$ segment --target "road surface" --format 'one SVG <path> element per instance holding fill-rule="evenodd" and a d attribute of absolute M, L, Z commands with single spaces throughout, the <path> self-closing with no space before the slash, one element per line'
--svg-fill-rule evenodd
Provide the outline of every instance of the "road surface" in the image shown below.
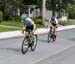
<path fill-rule="evenodd" d="M 36 48 L 34 52 L 31 52 L 30 48 L 27 53 L 24 55 L 21 53 L 21 47 L 22 41 L 24 37 L 17 37 L 6 39 L 1 39 L 0 42 L 0 64 L 75 64 L 75 60 L 74 62 L 75 56 L 75 29 L 69 29 L 71 30 L 66 30 L 58 32 L 57 35 L 58 35 L 57 38 L 56 42 L 53 42 L 47 43 L 47 35 L 49 34 L 38 35 L 38 43 Z"/>

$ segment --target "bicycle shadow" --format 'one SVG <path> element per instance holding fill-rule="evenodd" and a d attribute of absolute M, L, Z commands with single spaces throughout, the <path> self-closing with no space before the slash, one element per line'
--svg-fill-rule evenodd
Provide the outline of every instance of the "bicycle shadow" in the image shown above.
<path fill-rule="evenodd" d="M 14 48 L 2 47 L 4 48 L 0 48 L 1 51 L 3 52 L 7 51 L 8 54 L 19 54 L 17 55 L 21 54 L 20 55 L 22 54 L 21 49 L 22 48 Z M 31 52 L 31 49 L 29 47 L 28 52 Z"/>
<path fill-rule="evenodd" d="M 44 42 L 44 43 L 48 42 L 48 40 L 40 39 L 37 40 L 40 42 Z"/>
<path fill-rule="evenodd" d="M 11 53 L 15 54 L 13 53 L 19 54 L 23 54 L 21 52 L 21 48 L 13 48 L 3 47 L 5 48 L 0 48 L 0 50 L 4 51 L 2 52 L 7 51 L 7 53 Z"/>

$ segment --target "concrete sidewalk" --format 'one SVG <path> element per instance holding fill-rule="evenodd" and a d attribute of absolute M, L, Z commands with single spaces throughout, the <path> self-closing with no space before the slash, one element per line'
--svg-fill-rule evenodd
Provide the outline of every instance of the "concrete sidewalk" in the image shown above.
<path fill-rule="evenodd" d="M 25 36 L 20 32 L 22 31 L 11 31 L 7 32 L 1 32 L 0 35 L 0 39 L 6 38 L 10 38 L 14 37 Z M 35 32 L 35 34 L 41 34 L 48 33 L 49 32 L 49 28 L 40 28 L 42 29 L 37 29 Z M 66 30 L 67 29 L 71 29 L 75 28 L 75 25 L 70 25 L 68 26 L 62 26 L 58 27 L 57 31 Z"/>

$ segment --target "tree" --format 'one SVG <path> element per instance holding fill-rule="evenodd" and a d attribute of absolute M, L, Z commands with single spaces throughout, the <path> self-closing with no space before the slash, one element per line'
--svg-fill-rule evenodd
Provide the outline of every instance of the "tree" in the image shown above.
<path fill-rule="evenodd" d="M 42 23 L 44 27 L 45 15 L 45 8 L 46 0 L 42 0 Z"/>

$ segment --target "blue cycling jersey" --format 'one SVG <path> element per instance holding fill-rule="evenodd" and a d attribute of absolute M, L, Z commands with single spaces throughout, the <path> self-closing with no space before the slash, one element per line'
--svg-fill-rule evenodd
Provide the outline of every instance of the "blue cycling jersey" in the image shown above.
<path fill-rule="evenodd" d="M 32 26 L 32 23 L 28 21 L 24 21 L 24 23 L 23 21 L 24 25 L 28 26 Z"/>

